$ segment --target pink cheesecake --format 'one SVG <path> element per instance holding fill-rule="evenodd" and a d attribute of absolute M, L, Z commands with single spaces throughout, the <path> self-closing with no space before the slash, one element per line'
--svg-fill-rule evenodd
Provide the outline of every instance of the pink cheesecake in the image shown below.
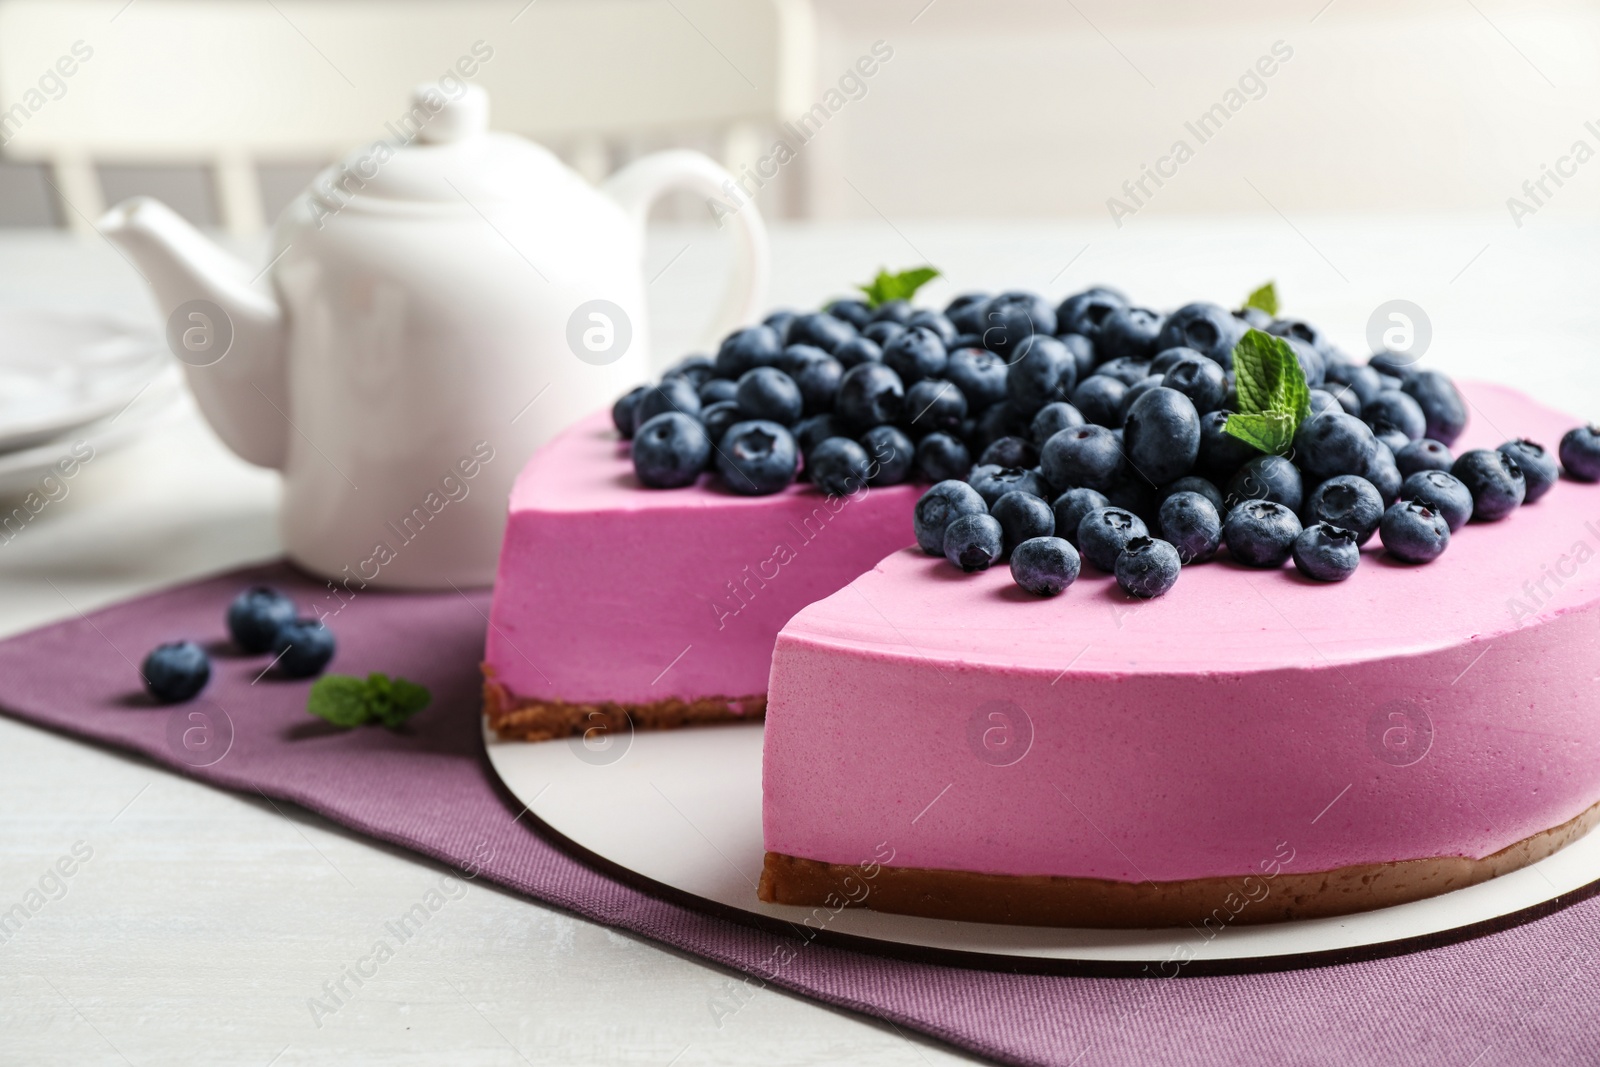
<path fill-rule="evenodd" d="M 671 490 L 646 490 L 635 477 L 627 447 L 604 411 L 586 418 L 544 446 L 530 459 L 514 486 L 487 634 L 485 703 L 491 726 L 503 737 L 538 740 L 584 732 L 757 718 L 763 713 L 775 635 L 796 611 L 842 588 L 885 555 L 912 542 L 911 514 L 921 488 L 907 484 L 830 498 L 802 483 L 771 496 L 743 497 L 721 490 L 708 475 L 695 486 Z"/>
<path fill-rule="evenodd" d="M 1600 809 L 1600 490 L 1566 480 L 1499 523 L 1466 525 L 1436 562 L 1415 568 L 1385 557 L 1374 538 L 1353 578 L 1336 586 L 1220 561 L 1187 568 L 1166 597 L 1136 602 L 1091 568 L 1060 598 L 1036 599 L 1018 589 L 1003 566 L 970 576 L 913 548 L 896 551 L 844 588 L 802 609 L 779 632 L 768 691 L 764 760 L 765 900 L 798 905 L 856 904 L 896 912 L 972 921 L 1099 926 L 1248 923 L 1353 912 L 1442 893 L 1538 860 L 1589 830 Z M 1455 452 L 1525 436 L 1552 445 L 1577 422 L 1504 387 L 1465 386 L 1473 417 Z M 646 674 L 691 640 L 687 635 L 654 647 Z"/>

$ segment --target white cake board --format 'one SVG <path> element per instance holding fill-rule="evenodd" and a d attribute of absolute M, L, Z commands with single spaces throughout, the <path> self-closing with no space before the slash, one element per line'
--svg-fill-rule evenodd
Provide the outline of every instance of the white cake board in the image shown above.
<path fill-rule="evenodd" d="M 1600 890 L 1600 833 L 1590 834 L 1531 867 L 1435 898 L 1344 917 L 1227 928 L 1209 940 L 1195 928 L 1104 930 L 967 923 L 849 909 L 836 912 L 762 903 L 755 894 L 764 856 L 761 820 L 761 728 L 755 724 L 619 735 L 586 745 L 581 738 L 540 743 L 499 742 L 485 728 L 488 758 L 507 788 L 557 843 L 624 879 L 683 904 L 786 934 L 795 934 L 805 920 L 818 941 L 889 955 L 1003 970 L 1166 976 L 1285 969 L 1391 955 L 1504 929 L 1554 911 Z"/>

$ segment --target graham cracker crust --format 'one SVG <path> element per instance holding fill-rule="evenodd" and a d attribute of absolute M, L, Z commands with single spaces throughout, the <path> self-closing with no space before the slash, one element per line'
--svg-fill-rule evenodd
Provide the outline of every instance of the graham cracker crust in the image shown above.
<path fill-rule="evenodd" d="M 1444 857 L 1347 866 L 1329 871 L 1295 872 L 1282 869 L 1267 873 L 1161 882 L 1128 883 L 1094 878 L 1001 875 L 928 868 L 830 864 L 767 851 L 758 891 L 759 899 L 769 903 L 830 908 L 854 907 L 947 920 L 1022 925 L 1103 928 L 1135 928 L 1192 925 L 1209 928 L 1319 918 L 1365 911 L 1423 899 L 1488 880 L 1545 858 L 1590 831 L 1600 820 L 1599 802 L 1567 822 L 1531 836 L 1485 858 Z"/>
<path fill-rule="evenodd" d="M 763 720 L 766 707 L 765 693 L 739 697 L 710 696 L 689 700 L 673 697 L 646 703 L 606 702 L 572 703 L 551 699 L 517 697 L 494 679 L 492 668 L 484 664 L 484 708 L 488 723 L 500 740 L 543 741 L 581 735 L 588 731 L 615 732 L 672 729 L 686 726 Z"/>

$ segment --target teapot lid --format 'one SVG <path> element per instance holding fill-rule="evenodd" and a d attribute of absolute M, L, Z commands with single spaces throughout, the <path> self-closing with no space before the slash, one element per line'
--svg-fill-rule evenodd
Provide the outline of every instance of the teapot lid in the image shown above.
<path fill-rule="evenodd" d="M 549 151 L 519 136 L 488 131 L 489 95 L 478 85 L 462 84 L 453 93 L 434 83 L 425 83 L 414 88 L 409 111 L 384 125 L 390 136 L 350 151 L 343 159 L 320 173 L 307 193 L 330 214 L 352 205 L 383 210 L 435 204 L 452 204 L 473 207 L 483 202 L 527 201 L 554 182 L 588 185 Z"/>

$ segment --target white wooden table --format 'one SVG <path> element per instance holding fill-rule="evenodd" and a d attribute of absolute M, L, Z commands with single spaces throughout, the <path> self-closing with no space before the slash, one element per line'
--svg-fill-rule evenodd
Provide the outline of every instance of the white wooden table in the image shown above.
<path fill-rule="evenodd" d="M 0 947 L 0 1063 L 477 1064 L 943 1063 L 962 1059 L 932 1043 L 777 992 L 765 992 L 720 1025 L 712 1009 L 736 978 L 692 959 L 483 886 L 474 886 L 340 1011 L 315 1026 L 306 1000 L 372 943 L 386 920 L 410 905 L 438 875 L 434 867 L 305 815 L 206 787 L 140 761 L 0 719 L 0 912 L 9 907 L 79 840 L 94 851 L 68 888 Z M 1055 296 L 1093 281 L 1111 282 L 1156 308 L 1202 298 L 1234 303 L 1261 281 L 1275 277 L 1288 310 L 1318 322 L 1356 352 L 1370 311 L 1385 300 L 1405 297 L 1427 310 L 1435 336 L 1428 362 L 1458 375 L 1503 379 L 1582 416 L 1600 418 L 1600 310 L 1595 231 L 1511 226 L 1500 216 L 1426 222 L 1270 217 L 1176 224 L 913 225 L 882 205 L 889 218 L 842 228 L 777 231 L 774 304 L 814 304 L 877 270 L 934 262 L 951 276 L 929 295 L 941 302 L 958 289 L 1031 287 Z M 88 466 L 66 497 L 0 550 L 0 634 L 8 634 L 200 574 L 275 555 L 276 476 L 234 460 L 193 417 Z M 0 304 L 117 311 L 154 320 L 136 277 L 108 246 L 47 233 L 0 236 Z M 660 346 L 676 355 L 709 305 L 722 250 L 714 231 L 663 229 L 654 235 L 646 268 Z"/>

